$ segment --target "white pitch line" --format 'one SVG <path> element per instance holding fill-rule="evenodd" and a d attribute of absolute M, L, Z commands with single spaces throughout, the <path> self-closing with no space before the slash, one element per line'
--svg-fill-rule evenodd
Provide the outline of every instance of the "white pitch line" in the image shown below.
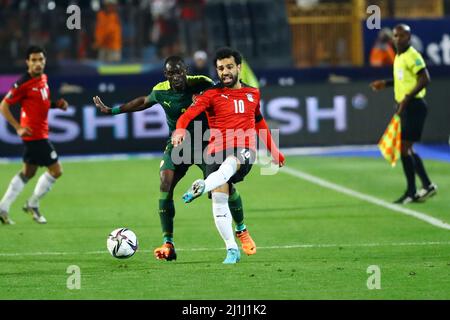
<path fill-rule="evenodd" d="M 345 194 L 388 209 L 413 217 L 426 222 L 432 225 L 443 229 L 450 230 L 450 224 L 424 213 L 401 206 L 396 204 L 390 203 L 378 198 L 356 191 L 334 183 L 325 180 L 304 172 L 288 167 L 283 167 L 280 171 L 293 176 L 299 178 L 320 186 Z"/>
<path fill-rule="evenodd" d="M 257 250 L 284 249 L 294 249 L 298 248 L 300 249 L 317 248 L 362 247 L 383 247 L 387 246 L 390 247 L 401 246 L 399 247 L 408 246 L 429 246 L 450 245 L 450 242 L 430 241 L 432 242 L 410 242 L 388 243 L 373 243 L 339 244 L 298 244 L 279 246 L 274 246 L 258 247 Z M 34 256 L 61 255 L 91 255 L 104 254 L 108 253 L 107 249 L 102 251 L 73 252 L 43 252 L 21 253 L 0 253 L 0 257 Z M 177 248 L 177 251 L 215 251 L 224 250 L 224 248 Z M 139 250 L 139 252 L 148 253 L 154 252 L 152 250 Z"/>

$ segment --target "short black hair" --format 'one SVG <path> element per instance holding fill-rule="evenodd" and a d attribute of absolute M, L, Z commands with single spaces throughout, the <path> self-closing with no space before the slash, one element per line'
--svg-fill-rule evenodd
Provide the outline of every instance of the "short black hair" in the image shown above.
<path fill-rule="evenodd" d="M 398 24 L 393 28 L 396 29 L 401 29 L 408 33 L 411 33 L 411 29 L 409 25 L 402 23 Z"/>
<path fill-rule="evenodd" d="M 213 61 L 215 68 L 217 65 L 217 60 L 221 60 L 227 58 L 234 57 L 234 59 L 237 65 L 240 65 L 242 61 L 242 56 L 238 51 L 228 47 L 222 47 L 218 49 L 217 48 L 215 55 L 215 57 Z"/>
<path fill-rule="evenodd" d="M 45 58 L 47 56 L 45 49 L 41 47 L 36 45 L 33 45 L 29 47 L 28 48 L 26 52 L 26 59 L 28 60 L 31 54 L 38 53 L 43 53 Z"/>
<path fill-rule="evenodd" d="M 164 63 L 164 69 L 168 63 L 173 63 L 175 64 L 180 63 L 184 65 L 186 64 L 181 56 L 174 55 L 167 57 Z"/>

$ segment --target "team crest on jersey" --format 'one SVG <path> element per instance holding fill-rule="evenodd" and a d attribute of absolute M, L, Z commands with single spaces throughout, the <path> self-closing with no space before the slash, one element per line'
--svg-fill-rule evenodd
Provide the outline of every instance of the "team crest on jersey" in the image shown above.
<path fill-rule="evenodd" d="M 253 96 L 251 93 L 247 93 L 247 97 L 248 101 L 253 102 L 254 101 Z"/>

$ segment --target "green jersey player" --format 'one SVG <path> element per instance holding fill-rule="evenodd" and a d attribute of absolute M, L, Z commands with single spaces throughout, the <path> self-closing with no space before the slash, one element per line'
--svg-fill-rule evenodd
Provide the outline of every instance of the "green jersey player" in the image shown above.
<path fill-rule="evenodd" d="M 170 134 L 175 130 L 177 120 L 192 103 L 193 96 L 213 86 L 212 80 L 204 76 L 188 76 L 186 66 L 182 58 L 178 56 L 171 56 L 164 62 L 164 74 L 167 80 L 159 83 L 153 87 L 152 92 L 147 96 L 139 97 L 123 105 L 112 108 L 105 105 L 98 96 L 93 98 L 95 105 L 103 113 L 113 115 L 123 113 L 135 112 L 147 109 L 157 104 L 161 105 L 165 112 Z M 173 147 L 169 137 L 160 166 L 160 189 L 159 212 L 163 236 L 163 245 L 154 250 L 155 258 L 169 261 L 177 259 L 173 238 L 173 224 L 175 213 L 173 198 L 173 193 L 177 184 L 183 177 L 191 165 L 195 164 L 206 174 L 205 167 L 203 161 L 202 153 L 207 144 L 205 140 L 201 150 L 195 150 L 192 146 L 191 159 L 188 163 L 174 164 L 171 155 Z M 229 199 L 229 204 L 233 219 L 236 224 L 236 235 L 241 240 L 243 251 L 249 255 L 256 253 L 256 246 L 249 234 L 244 223 L 244 217 L 241 197 L 235 188 Z M 201 113 L 195 121 L 201 121 L 202 129 L 202 137 L 205 130 L 208 129 L 206 115 Z M 194 137 L 194 120 L 192 124 L 188 129 L 193 137 Z"/>

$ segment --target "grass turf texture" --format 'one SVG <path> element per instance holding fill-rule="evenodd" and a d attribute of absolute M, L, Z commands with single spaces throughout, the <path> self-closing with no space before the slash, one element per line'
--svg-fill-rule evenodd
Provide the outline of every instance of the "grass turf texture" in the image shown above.
<path fill-rule="evenodd" d="M 41 203 L 41 209 L 49 221 L 47 225 L 38 225 L 21 211 L 21 206 L 33 190 L 37 177 L 30 182 L 11 208 L 11 217 L 17 224 L 13 226 L 0 226 L 0 299 L 386 299 L 450 299 L 450 231 L 438 228 L 419 220 L 318 186 L 281 172 L 273 176 L 260 176 L 257 165 L 238 188 L 243 198 L 247 225 L 258 246 L 257 254 L 250 257 L 243 255 L 240 264 L 226 266 L 222 264 L 225 254 L 224 245 L 214 226 L 210 202 L 205 196 L 185 206 L 179 198 L 193 180 L 200 177 L 200 171 L 193 167 L 175 191 L 176 218 L 175 223 L 175 240 L 179 260 L 172 262 L 158 261 L 153 258 L 152 250 L 161 244 L 161 233 L 157 208 L 159 192 L 159 159 L 99 162 L 63 163 L 65 174 Z M 400 166 L 392 170 L 384 160 L 367 158 L 289 157 L 287 163 L 290 168 L 301 170 L 346 187 L 389 201 L 401 195 L 405 182 Z M 450 173 L 448 163 L 425 161 L 433 181 L 439 185 L 439 194 L 424 204 L 412 204 L 408 207 L 450 222 Z M 106 236 L 117 227 L 128 227 L 138 235 L 140 250 L 129 260 L 113 259 L 106 250 Z M 81 270 L 81 290 L 69 290 L 66 286 L 69 265 L 78 265 Z M 366 285 L 369 275 L 366 268 L 377 264 L 381 270 L 381 290 L 369 290 Z M 0 165 L 1 195 L 21 164 Z"/>

